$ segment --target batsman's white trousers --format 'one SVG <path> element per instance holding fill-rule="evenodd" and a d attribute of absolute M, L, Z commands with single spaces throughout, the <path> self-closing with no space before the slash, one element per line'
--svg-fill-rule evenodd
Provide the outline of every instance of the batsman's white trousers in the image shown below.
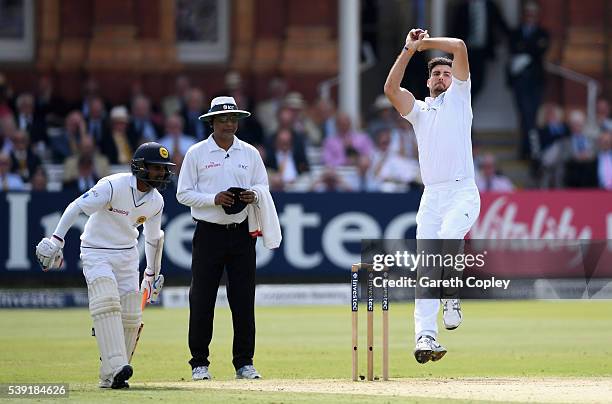
<path fill-rule="evenodd" d="M 130 292 L 139 291 L 139 255 L 137 247 L 125 250 L 110 250 L 85 248 L 81 247 L 81 252 L 80 256 L 83 264 L 83 273 L 88 284 L 100 277 L 108 277 L 114 279 L 118 286 L 119 295 L 122 296 Z"/>
<path fill-rule="evenodd" d="M 416 239 L 463 239 L 477 219 L 480 211 L 480 196 L 473 178 L 460 180 L 426 186 L 420 202 L 419 210 L 416 217 L 417 227 Z M 440 304 L 439 299 L 415 299 L 415 340 L 424 335 L 429 335 L 436 338 L 438 333 L 437 320 Z"/>

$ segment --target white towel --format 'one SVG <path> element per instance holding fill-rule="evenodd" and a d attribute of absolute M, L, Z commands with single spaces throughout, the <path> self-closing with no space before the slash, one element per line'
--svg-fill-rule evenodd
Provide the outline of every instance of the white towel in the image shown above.
<path fill-rule="evenodd" d="M 260 185 L 255 185 L 252 189 L 257 195 L 257 203 L 247 205 L 249 232 L 254 238 L 260 236 L 263 238 L 264 246 L 269 249 L 279 248 L 282 238 L 280 224 L 274 202 L 267 186 Z"/>

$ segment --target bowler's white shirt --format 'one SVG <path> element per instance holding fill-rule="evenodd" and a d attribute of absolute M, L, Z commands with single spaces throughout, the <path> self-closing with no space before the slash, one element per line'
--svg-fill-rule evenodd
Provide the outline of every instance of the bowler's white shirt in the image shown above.
<path fill-rule="evenodd" d="M 447 90 L 435 98 L 426 97 L 425 101 L 415 100 L 412 111 L 404 116 L 413 126 L 416 135 L 422 181 L 425 186 L 468 178 L 474 178 L 474 167 L 472 153 L 471 134 L 472 114 L 470 89 L 471 85 L 470 79 L 462 81 L 453 76 L 451 84 Z"/>
<path fill-rule="evenodd" d="M 155 188 L 148 192 L 138 201 L 137 183 L 136 179 L 131 173 L 119 173 L 102 178 L 95 186 L 74 201 L 85 214 L 90 216 L 81 235 L 81 248 L 118 249 L 126 249 L 136 246 L 139 234 L 138 228 L 142 223 L 157 235 L 161 226 L 161 219 L 164 203 L 161 195 Z"/>
<path fill-rule="evenodd" d="M 215 195 L 232 187 L 237 187 L 249 189 L 256 185 L 263 185 L 268 187 L 268 179 L 264 164 L 259 153 L 256 148 L 234 136 L 234 141 L 228 152 L 218 146 L 211 134 L 207 139 L 197 143 L 188 150 L 183 161 L 179 176 L 177 192 L 177 200 L 182 204 L 191 207 L 192 217 L 196 219 L 219 224 L 240 223 L 247 218 L 247 209 L 233 215 L 227 215 L 221 205 L 214 205 Z"/>

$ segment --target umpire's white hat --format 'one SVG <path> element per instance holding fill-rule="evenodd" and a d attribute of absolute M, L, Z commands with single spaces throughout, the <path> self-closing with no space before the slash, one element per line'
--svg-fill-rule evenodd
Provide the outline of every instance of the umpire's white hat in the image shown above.
<path fill-rule="evenodd" d="M 214 116 L 222 114 L 233 114 L 238 115 L 239 119 L 245 118 L 251 115 L 251 113 L 247 111 L 238 109 L 234 98 L 226 96 L 221 96 L 213 99 L 211 103 L 211 107 L 207 113 L 200 116 L 198 118 L 207 121 L 211 120 Z"/>

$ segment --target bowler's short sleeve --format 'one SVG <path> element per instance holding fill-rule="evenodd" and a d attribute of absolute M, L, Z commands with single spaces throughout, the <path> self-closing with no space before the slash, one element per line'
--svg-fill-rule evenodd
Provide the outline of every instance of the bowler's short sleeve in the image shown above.
<path fill-rule="evenodd" d="M 451 96 L 458 97 L 468 101 L 469 103 L 471 100 L 471 79 L 468 75 L 468 79 L 464 81 L 459 79 L 452 75 L 452 82 L 447 91 L 447 94 L 451 94 Z"/>
<path fill-rule="evenodd" d="M 402 117 L 407 120 L 414 126 L 418 124 L 419 118 L 423 110 L 427 108 L 427 104 L 423 101 L 417 100 L 415 100 L 413 107 L 413 108 L 407 115 L 403 115 Z"/>

